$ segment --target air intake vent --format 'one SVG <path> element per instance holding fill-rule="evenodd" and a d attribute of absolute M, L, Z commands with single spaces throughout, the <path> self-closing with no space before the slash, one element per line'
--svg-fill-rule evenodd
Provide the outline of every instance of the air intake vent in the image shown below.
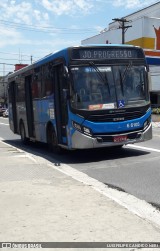
<path fill-rule="evenodd" d="M 139 118 L 145 114 L 146 113 L 139 110 L 136 111 L 130 111 L 122 113 L 123 112 L 117 113 L 113 113 L 109 114 L 111 113 L 105 114 L 97 114 L 99 115 L 95 114 L 93 116 L 93 114 L 88 117 L 87 120 L 94 122 L 117 122 L 129 120 L 135 119 Z"/>

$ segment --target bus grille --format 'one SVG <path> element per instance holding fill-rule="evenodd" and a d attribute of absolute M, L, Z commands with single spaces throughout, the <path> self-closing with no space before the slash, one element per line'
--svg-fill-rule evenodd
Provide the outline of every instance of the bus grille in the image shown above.
<path fill-rule="evenodd" d="M 93 116 L 93 114 L 88 117 L 87 120 L 94 122 L 117 122 L 130 120 L 135 119 L 142 117 L 145 113 L 141 111 L 131 111 L 123 113 L 122 113 L 100 114 L 96 115 L 94 114 Z"/>

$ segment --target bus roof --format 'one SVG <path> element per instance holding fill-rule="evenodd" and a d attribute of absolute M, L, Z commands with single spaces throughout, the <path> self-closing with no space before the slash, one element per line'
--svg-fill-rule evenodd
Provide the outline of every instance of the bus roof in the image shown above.
<path fill-rule="evenodd" d="M 135 48 L 139 48 L 141 47 L 125 44 L 85 44 L 87 45 L 83 45 L 68 47 L 59 51 L 55 52 L 45 56 L 42 58 L 36 61 L 32 64 L 25 67 L 15 72 L 10 74 L 8 77 L 9 78 L 11 78 L 19 74 L 21 74 L 32 69 L 39 67 L 44 64 L 49 62 L 55 59 L 61 58 L 65 58 L 67 62 L 68 60 L 68 50 L 71 49 L 85 48 L 90 47 L 90 48 L 99 47 L 118 47 L 124 47 L 128 48 L 129 47 Z"/>

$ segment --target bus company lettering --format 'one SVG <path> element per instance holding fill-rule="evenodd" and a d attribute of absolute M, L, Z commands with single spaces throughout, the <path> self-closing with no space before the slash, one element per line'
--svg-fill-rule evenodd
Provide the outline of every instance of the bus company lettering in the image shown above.
<path fill-rule="evenodd" d="M 133 51 L 129 50 L 84 50 L 81 55 L 81 58 L 86 59 L 110 59 L 127 58 L 132 58 L 133 56 Z"/>

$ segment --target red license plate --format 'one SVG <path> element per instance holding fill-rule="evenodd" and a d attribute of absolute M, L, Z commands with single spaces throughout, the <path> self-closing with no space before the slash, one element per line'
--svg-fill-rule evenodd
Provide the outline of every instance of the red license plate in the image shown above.
<path fill-rule="evenodd" d="M 123 135 L 119 136 L 114 136 L 113 140 L 115 143 L 122 142 L 127 140 L 127 136 L 126 135 Z"/>

